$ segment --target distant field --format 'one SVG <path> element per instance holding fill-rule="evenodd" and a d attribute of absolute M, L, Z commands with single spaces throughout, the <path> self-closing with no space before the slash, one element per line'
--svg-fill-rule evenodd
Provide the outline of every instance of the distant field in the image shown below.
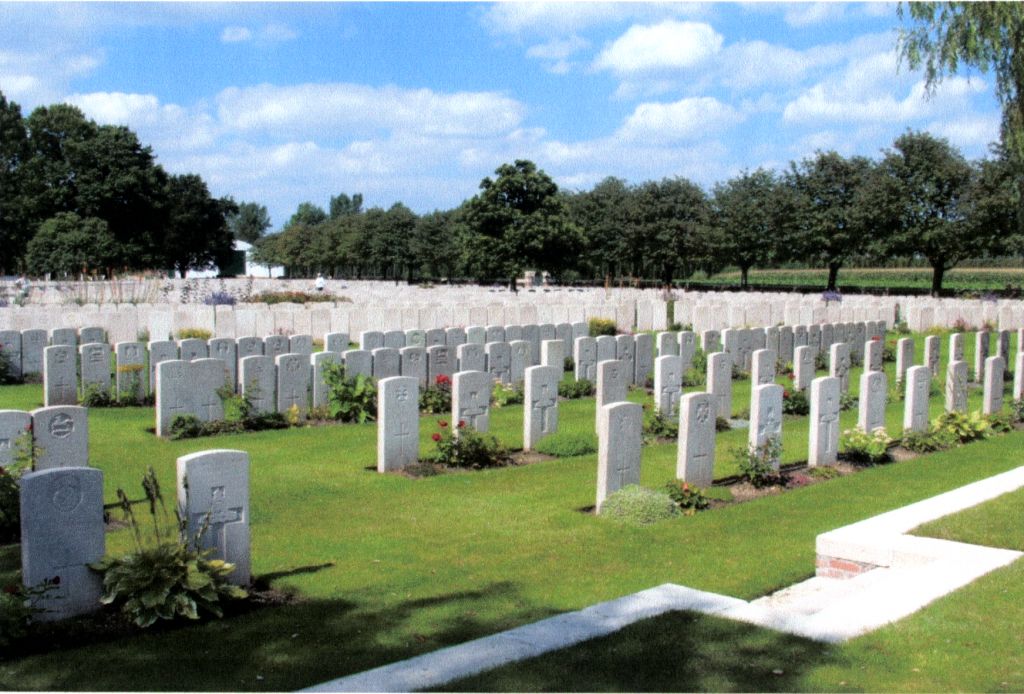
<path fill-rule="evenodd" d="M 837 282 L 840 288 L 847 286 L 867 288 L 880 287 L 897 287 L 931 289 L 932 273 L 931 268 L 851 268 L 840 270 Z M 947 290 L 962 291 L 1002 290 L 1009 286 L 1017 288 L 1024 287 L 1024 268 L 965 268 L 949 270 L 944 277 L 943 288 Z M 750 270 L 749 283 L 757 285 L 804 286 L 824 289 L 828 275 L 826 270 L 807 269 L 803 270 Z M 727 285 L 738 285 L 740 281 L 740 271 L 719 273 L 708 279 L 694 277 L 693 281 Z"/>

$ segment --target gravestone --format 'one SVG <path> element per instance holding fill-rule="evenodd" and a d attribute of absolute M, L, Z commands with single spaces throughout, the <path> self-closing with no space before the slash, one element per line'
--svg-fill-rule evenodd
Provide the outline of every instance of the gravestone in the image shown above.
<path fill-rule="evenodd" d="M 695 356 L 697 347 L 697 339 L 696 334 L 692 331 L 682 331 L 678 333 L 679 345 L 679 355 L 682 361 L 682 367 L 684 372 L 691 368 L 694 356 Z"/>
<path fill-rule="evenodd" d="M 719 331 L 715 330 L 704 330 L 701 334 L 701 349 L 707 354 L 713 353 L 721 350 L 721 335 Z"/>
<path fill-rule="evenodd" d="M 778 326 L 770 326 L 764 329 L 765 341 L 765 348 L 772 350 L 778 355 L 780 348 L 780 332 Z"/>
<path fill-rule="evenodd" d="M 103 473 L 99 469 L 84 467 L 68 467 L 25 473 L 20 480 L 21 564 L 23 585 L 34 588 L 48 581 L 52 588 L 31 601 L 34 607 L 44 610 L 34 617 L 41 621 L 54 621 L 98 610 L 103 590 L 101 575 L 89 568 L 90 564 L 100 561 L 105 553 L 105 533 L 103 503 Z"/>
<path fill-rule="evenodd" d="M 785 363 L 793 362 L 794 358 L 794 338 L 792 326 L 781 326 L 779 329 L 779 356 Z"/>
<path fill-rule="evenodd" d="M 648 333 L 638 333 L 635 337 L 635 372 L 634 383 L 642 387 L 646 385 L 648 376 L 651 374 L 654 368 L 654 352 L 653 337 Z"/>
<path fill-rule="evenodd" d="M 208 345 L 206 340 L 198 338 L 187 338 L 180 341 L 179 348 L 180 359 L 184 361 L 191 361 L 203 358 L 208 358 Z"/>
<path fill-rule="evenodd" d="M 834 326 L 829 323 L 821 324 L 821 351 L 828 351 L 833 343 L 836 341 L 835 338 Z"/>
<path fill-rule="evenodd" d="M 523 451 L 531 451 L 543 437 L 556 432 L 558 428 L 558 386 L 562 373 L 562 369 L 554 366 L 532 366 L 525 370 Z"/>
<path fill-rule="evenodd" d="M 945 391 L 945 411 L 950 412 L 966 412 L 968 405 L 967 401 L 968 395 L 968 366 L 966 361 L 949 361 L 947 368 Z"/>
<path fill-rule="evenodd" d="M 454 354 L 458 346 L 467 342 L 466 330 L 458 327 L 451 327 L 446 329 L 445 334 L 445 344 L 451 351 Z"/>
<path fill-rule="evenodd" d="M 728 328 L 722 331 L 722 339 L 724 347 L 724 352 L 729 355 L 731 363 L 742 370 L 743 365 L 743 359 L 740 341 L 740 330 L 731 328 Z"/>
<path fill-rule="evenodd" d="M 620 361 L 624 362 L 627 373 L 626 377 L 628 384 L 635 384 L 636 344 L 633 335 L 620 335 L 616 337 L 616 359 Z"/>
<path fill-rule="evenodd" d="M 907 369 L 906 378 L 905 405 L 903 426 L 904 430 L 923 432 L 927 430 L 929 421 L 929 402 L 928 404 L 931 376 L 930 369 L 926 366 L 914 366 Z"/>
<path fill-rule="evenodd" d="M 1024 351 L 1018 351 L 1014 357 L 1014 376 L 1012 394 L 1013 400 L 1024 400 Z"/>
<path fill-rule="evenodd" d="M 489 342 L 484 346 L 486 366 L 486 369 L 492 380 L 508 385 L 512 383 L 511 372 L 511 348 L 508 343 L 502 342 Z"/>
<path fill-rule="evenodd" d="M 522 326 L 518 325 L 507 325 L 504 327 L 505 333 L 505 341 L 509 343 L 515 341 L 522 340 Z"/>
<path fill-rule="evenodd" d="M 496 343 L 502 343 L 506 341 L 505 328 L 500 325 L 487 325 L 485 328 L 485 344 Z"/>
<path fill-rule="evenodd" d="M 821 350 L 821 327 L 817 324 L 812 324 L 807 326 L 807 346 L 811 347 L 812 353 L 816 356 Z"/>
<path fill-rule="evenodd" d="M 864 369 L 867 371 L 881 371 L 883 368 L 883 355 L 884 343 L 880 340 L 869 339 L 865 344 L 864 349 Z"/>
<path fill-rule="evenodd" d="M 383 347 L 386 348 L 398 350 L 406 346 L 406 336 L 404 331 L 400 330 L 390 330 L 383 333 Z"/>
<path fill-rule="evenodd" d="M 758 349 L 752 353 L 751 368 L 751 381 L 752 385 L 761 385 L 770 384 L 775 382 L 775 371 L 777 359 L 777 355 L 773 350 L 767 349 Z"/>
<path fill-rule="evenodd" d="M 903 383 L 906 372 L 913 364 L 914 360 L 914 342 L 912 338 L 902 338 L 897 341 L 896 352 L 896 383 Z"/>
<path fill-rule="evenodd" d="M 149 393 L 149 386 L 147 380 L 148 372 L 146 366 L 146 346 L 139 342 L 117 342 L 116 347 L 116 391 L 118 400 L 126 399 L 130 401 L 140 402 Z"/>
<path fill-rule="evenodd" d="M 596 350 L 596 356 L 597 362 L 616 359 L 616 340 L 614 336 L 601 335 L 595 338 Z"/>
<path fill-rule="evenodd" d="M 15 330 L 2 330 L 0 333 L 0 349 L 6 357 L 10 376 L 16 379 L 22 378 L 22 336 L 20 332 Z"/>
<path fill-rule="evenodd" d="M 525 340 L 515 340 L 510 343 L 510 376 L 513 384 L 524 382 L 526 368 L 533 365 L 530 359 L 532 349 L 530 343 Z"/>
<path fill-rule="evenodd" d="M 187 531 L 193 544 L 197 544 L 200 550 L 212 550 L 209 558 L 222 560 L 235 565 L 235 570 L 227 577 L 231 583 L 244 586 L 250 584 L 249 457 L 245 451 L 216 449 L 194 453 L 180 457 L 176 461 L 178 505 L 180 516 L 187 521 Z"/>
<path fill-rule="evenodd" d="M 751 449 L 757 449 L 767 444 L 770 440 L 781 439 L 782 431 L 782 410 L 783 390 L 782 386 L 775 384 L 752 386 L 748 444 Z M 771 462 L 773 469 L 779 470 L 779 460 L 776 456 Z"/>
<path fill-rule="evenodd" d="M 1010 330 L 1000 330 L 998 334 L 997 347 L 997 351 L 996 355 L 1004 359 L 1004 364 L 1009 364 L 1010 354 L 1011 332 Z"/>
<path fill-rule="evenodd" d="M 419 329 L 411 329 L 405 331 L 405 347 L 416 347 L 424 349 L 424 353 L 425 355 L 426 341 L 426 331 Z"/>
<path fill-rule="evenodd" d="M 101 327 L 90 326 L 92 327 L 82 327 L 79 331 L 79 343 L 83 345 L 93 343 L 107 343 L 107 340 L 105 330 Z"/>
<path fill-rule="evenodd" d="M 193 397 L 192 402 L 195 409 L 194 413 L 202 422 L 219 421 L 224 419 L 223 403 L 218 392 L 226 383 L 226 379 L 223 362 L 218 359 L 206 358 L 192 361 L 190 367 L 191 385 Z"/>
<path fill-rule="evenodd" d="M 860 378 L 860 384 L 858 408 L 858 426 L 864 431 L 869 433 L 880 427 L 885 427 L 885 412 L 887 396 L 887 379 L 884 371 L 863 372 Z"/>
<path fill-rule="evenodd" d="M 284 335 L 269 335 L 263 338 L 263 354 L 275 360 L 279 356 L 289 353 L 290 343 L 288 336 Z"/>
<path fill-rule="evenodd" d="M 467 344 L 473 344 L 483 346 L 486 342 L 486 327 L 475 325 L 466 327 L 466 334 Z"/>
<path fill-rule="evenodd" d="M 348 351 L 348 333 L 328 333 L 324 338 L 324 352 L 337 352 L 341 354 Z M 241 339 L 238 344 L 241 348 Z"/>
<path fill-rule="evenodd" d="M 834 343 L 830 348 L 830 376 L 838 378 L 840 382 L 840 389 L 841 393 L 847 393 L 849 390 L 849 374 L 851 366 L 851 354 L 850 343 Z"/>
<path fill-rule="evenodd" d="M 77 368 L 75 348 L 69 345 L 57 345 L 44 348 L 44 402 L 45 406 L 66 405 L 73 405 L 77 403 Z"/>
<path fill-rule="evenodd" d="M 939 372 L 939 362 L 940 356 L 939 352 L 940 346 L 940 338 L 937 336 L 929 336 L 925 338 L 924 365 L 929 368 L 933 377 L 937 377 Z"/>
<path fill-rule="evenodd" d="M 428 329 L 425 334 L 426 344 L 427 348 L 434 346 L 446 346 L 446 337 L 445 330 L 441 328 Z"/>
<path fill-rule="evenodd" d="M 560 373 L 564 370 L 565 355 L 564 352 L 564 345 L 561 340 L 545 340 L 542 342 L 541 361 L 541 365 L 554 367 L 558 369 Z"/>
<path fill-rule="evenodd" d="M 692 485 L 699 487 L 708 487 L 712 485 L 713 477 L 716 424 L 715 403 L 713 396 L 707 393 L 692 393 L 682 396 L 680 402 L 679 437 L 677 458 L 676 477 Z"/>
<path fill-rule="evenodd" d="M 299 334 L 297 335 L 292 335 L 288 338 L 289 344 L 288 353 L 303 355 L 308 358 L 313 354 L 313 340 L 311 335 L 307 334 Z M 212 340 L 211 343 L 211 356 L 215 356 L 212 352 Z"/>
<path fill-rule="evenodd" d="M 42 470 L 61 467 L 87 467 L 89 462 L 88 453 L 88 409 L 77 406 L 52 406 L 35 409 L 31 412 L 33 436 L 33 444 L 37 447 L 34 458 L 34 470 Z"/>
<path fill-rule="evenodd" d="M 832 377 L 820 377 L 813 380 L 810 387 L 810 427 L 808 457 L 808 465 L 812 467 L 819 466 L 831 466 L 837 464 L 839 432 L 840 398 L 839 381 Z M 879 374 L 884 380 L 884 374 L 875 372 L 864 374 L 864 378 Z"/>
<path fill-rule="evenodd" d="M 682 394 L 682 359 L 677 356 L 667 355 L 655 358 L 654 379 L 654 402 L 656 411 L 660 412 L 663 416 L 671 418 L 675 417 L 678 411 L 678 404 Z"/>
<path fill-rule="evenodd" d="M 637 403 L 617 402 L 597 408 L 597 427 L 599 440 L 596 507 L 598 514 L 606 498 L 626 485 L 639 484 L 642 437 L 642 407 Z"/>
<path fill-rule="evenodd" d="M 401 356 L 399 350 L 385 347 L 372 350 L 372 376 L 378 380 L 383 378 L 396 377 L 401 375 Z"/>
<path fill-rule="evenodd" d="M 949 338 L 949 361 L 964 361 L 964 334 L 958 332 L 956 333 L 952 333 Z"/>
<path fill-rule="evenodd" d="M 243 358 L 250 356 L 263 356 L 264 343 L 262 338 L 250 336 L 245 337 L 241 337 L 236 340 L 236 360 L 240 363 Z"/>
<path fill-rule="evenodd" d="M 540 325 L 538 329 L 539 341 L 542 343 L 547 340 L 553 340 L 557 338 L 556 325 L 549 323 L 545 323 Z"/>
<path fill-rule="evenodd" d="M 451 351 L 447 346 L 439 345 L 435 345 L 427 348 L 428 380 L 428 386 L 432 387 L 437 385 L 437 380 L 440 375 L 450 379 L 455 372 L 455 366 L 453 362 Z"/>
<path fill-rule="evenodd" d="M 419 388 L 425 389 L 427 385 L 427 357 L 426 350 L 421 346 L 409 346 L 399 350 L 400 356 L 400 370 L 401 376 L 415 378 Z"/>
<path fill-rule="evenodd" d="M 419 446 L 419 391 L 417 378 L 400 376 L 385 378 L 378 382 L 377 423 L 377 470 L 381 473 L 394 470 L 400 470 L 409 465 L 417 462 Z"/>
<path fill-rule="evenodd" d="M 111 389 L 111 381 L 110 362 L 111 350 L 109 345 L 105 343 L 90 343 L 79 346 L 81 366 L 81 377 L 82 395 L 84 396 L 90 387 L 104 393 L 109 393 Z"/>
<path fill-rule="evenodd" d="M 190 363 L 183 360 L 165 360 L 156 365 L 155 429 L 158 436 L 165 437 L 169 435 L 172 422 L 176 416 L 194 414 L 193 395 L 191 384 L 191 374 Z"/>
<path fill-rule="evenodd" d="M 530 365 L 540 365 L 540 330 L 538 325 L 532 324 L 522 325 L 522 340 L 528 343 L 530 347 Z"/>
<path fill-rule="evenodd" d="M 372 350 L 384 347 L 384 336 L 383 332 L 374 330 L 360 332 L 360 349 L 364 351 L 372 352 Z"/>
<path fill-rule="evenodd" d="M 989 332 L 986 330 L 981 330 L 976 333 L 975 338 L 974 373 L 975 381 L 979 383 L 983 381 L 985 361 L 989 355 Z"/>
<path fill-rule="evenodd" d="M 794 349 L 799 346 L 807 346 L 807 325 L 798 325 L 793 328 L 793 341 Z"/>
<path fill-rule="evenodd" d="M 994 356 L 986 358 L 985 367 L 983 394 L 982 413 L 988 415 L 997 413 L 1002 409 L 1003 399 L 1005 362 L 1001 356 Z"/>
<path fill-rule="evenodd" d="M 40 329 L 23 330 L 21 334 L 22 346 L 22 372 L 23 376 L 42 373 L 44 352 L 48 342 L 47 331 Z"/>
<path fill-rule="evenodd" d="M 227 385 L 233 391 L 237 390 L 236 386 L 237 382 L 237 365 L 238 361 L 236 340 L 232 338 L 216 338 L 209 341 L 209 349 L 210 357 L 222 360 L 225 366 L 225 376 Z"/>
<path fill-rule="evenodd" d="M 679 356 L 679 351 L 678 334 L 674 332 L 659 332 L 656 336 L 657 356 Z"/>
<path fill-rule="evenodd" d="M 241 358 L 239 372 L 240 392 L 252 404 L 255 415 L 277 412 L 276 366 L 272 358 L 264 355 L 254 355 Z"/>
<path fill-rule="evenodd" d="M 454 425 L 464 421 L 466 426 L 474 429 L 479 432 L 487 432 L 489 428 L 489 405 L 492 388 L 492 382 L 487 373 L 482 371 L 458 371 L 452 378 L 452 418 Z"/>
<path fill-rule="evenodd" d="M 304 419 L 309 407 L 310 373 L 310 365 L 306 356 L 299 354 L 284 354 L 277 357 L 275 361 L 277 369 L 277 411 L 284 414 L 288 413 L 295 406 L 300 419 Z"/>
<path fill-rule="evenodd" d="M 574 368 L 574 374 L 577 381 L 587 380 L 592 383 L 596 382 L 597 372 L 597 344 L 596 339 L 588 336 L 575 337 L 573 350 Z"/>
<path fill-rule="evenodd" d="M 555 339 L 560 340 L 563 345 L 563 355 L 569 355 L 572 353 L 573 341 L 573 336 L 572 325 L 569 323 L 560 323 L 555 325 Z"/>
<path fill-rule="evenodd" d="M 482 343 L 468 342 L 457 347 L 458 371 L 486 371 L 486 354 Z"/>
<path fill-rule="evenodd" d="M 854 324 L 854 335 L 852 340 L 848 340 L 851 346 L 851 358 L 856 363 L 862 364 L 864 357 L 864 350 L 867 339 L 867 334 L 865 322 L 858 322 Z"/>
<path fill-rule="evenodd" d="M 324 372 L 326 364 L 339 364 L 343 362 L 341 354 L 336 352 L 324 351 L 312 354 L 309 358 L 312 370 L 312 406 L 316 408 L 329 406 L 329 388 L 325 378 Z"/>
<path fill-rule="evenodd" d="M 51 331 L 50 340 L 50 345 L 59 345 L 70 346 L 77 349 L 78 343 L 78 338 L 76 329 L 72 328 L 56 328 Z"/>
<path fill-rule="evenodd" d="M 585 322 L 572 322 L 572 327 L 573 343 L 579 337 L 586 337 L 590 336 L 589 325 Z"/>
<path fill-rule="evenodd" d="M 357 375 L 362 374 L 368 377 L 372 377 L 373 373 L 373 361 L 372 354 L 365 350 L 348 350 L 342 353 L 342 356 L 346 372 L 346 377 L 354 379 Z"/>
<path fill-rule="evenodd" d="M 32 418 L 30 413 L 19 410 L 0 410 L 0 467 L 7 467 L 17 462 L 19 438 L 24 446 L 24 453 L 31 455 L 29 447 L 32 440 Z"/>
<path fill-rule="evenodd" d="M 793 363 L 794 367 L 793 375 L 794 387 L 796 391 L 803 391 L 809 387 L 811 382 L 815 376 L 815 361 L 810 347 L 806 346 L 796 347 Z"/>
<path fill-rule="evenodd" d="M 731 418 L 732 406 L 732 369 L 730 356 L 723 352 L 717 352 L 707 355 L 707 371 L 706 376 L 707 392 L 715 398 L 716 406 L 716 416 L 727 419 Z"/>
<path fill-rule="evenodd" d="M 596 392 L 596 407 L 599 412 L 602 407 L 609 404 L 626 400 L 629 381 L 627 367 L 625 363 L 619 360 L 608 360 L 598 362 L 597 369 Z"/>

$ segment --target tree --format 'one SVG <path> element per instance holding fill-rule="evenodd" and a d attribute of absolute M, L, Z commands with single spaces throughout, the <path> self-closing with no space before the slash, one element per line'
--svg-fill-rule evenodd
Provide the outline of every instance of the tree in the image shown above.
<path fill-rule="evenodd" d="M 418 217 L 415 225 L 411 250 L 421 269 L 430 276 L 439 278 L 444 277 L 450 281 L 456 272 L 460 262 L 460 250 L 462 239 L 460 233 L 461 228 L 457 221 L 457 211 L 437 211 Z"/>
<path fill-rule="evenodd" d="M 167 219 L 163 241 L 163 257 L 166 264 L 172 266 L 183 276 L 190 268 L 203 269 L 215 264 L 225 268 L 230 260 L 233 239 L 226 220 L 227 216 L 237 209 L 232 201 L 212 199 L 204 181 L 198 175 L 183 175 L 169 177 L 165 196 L 167 201 Z"/>
<path fill-rule="evenodd" d="M 85 273 L 92 269 L 106 269 L 118 258 L 117 244 L 105 221 L 94 217 L 82 218 L 72 212 L 61 212 L 44 222 L 27 246 L 26 262 L 29 272 L 36 274 L 50 273 L 61 276 Z"/>
<path fill-rule="evenodd" d="M 358 215 L 362 210 L 363 196 L 359 192 L 350 197 L 343 192 L 337 196 L 332 196 L 330 200 L 329 208 L 331 220 L 344 216 Z"/>
<path fill-rule="evenodd" d="M 326 212 L 318 206 L 308 201 L 300 203 L 296 211 L 285 226 L 286 228 L 296 224 L 303 224 L 307 226 L 314 226 L 327 220 L 328 216 Z"/>
<path fill-rule="evenodd" d="M 254 202 L 245 202 L 237 204 L 237 211 L 228 217 L 228 226 L 234 238 L 252 244 L 263 235 L 271 226 L 271 221 L 266 207 Z"/>
<path fill-rule="evenodd" d="M 29 222 L 27 204 L 23 182 L 23 168 L 31 153 L 27 134 L 19 105 L 8 101 L 0 91 L 0 268 L 13 269 L 23 256 L 26 246 L 34 231 Z"/>
<path fill-rule="evenodd" d="M 857 156 L 847 159 L 833 151 L 818 152 L 813 159 L 805 159 L 799 165 L 792 163 L 787 182 L 796 194 L 797 228 L 788 256 L 809 264 L 823 264 L 828 270 L 827 290 L 835 290 L 838 271 L 852 257 L 865 254 L 872 245 L 874 226 L 871 221 L 864 188 L 872 172 L 873 164 L 869 159 Z"/>
<path fill-rule="evenodd" d="M 751 267 L 768 263 L 775 257 L 789 231 L 789 221 L 792 217 L 792 197 L 784 186 L 771 171 L 760 168 L 753 172 L 744 171 L 738 176 L 714 187 L 712 204 L 715 233 L 716 259 L 719 263 L 725 261 L 740 268 L 742 288 L 748 287 L 748 272 Z"/>
<path fill-rule="evenodd" d="M 633 191 L 622 179 L 607 177 L 597 184 L 589 191 L 576 193 L 567 197 L 566 201 L 571 220 L 581 230 L 582 238 L 581 264 L 586 266 L 593 275 L 604 276 L 606 283 L 610 283 L 612 277 L 620 272 L 628 250 L 624 232 L 629 222 Z"/>
<path fill-rule="evenodd" d="M 512 164 L 504 164 L 495 171 L 497 179 L 484 178 L 480 185 L 480 192 L 467 203 L 465 223 L 474 237 L 471 241 L 471 253 L 478 266 L 508 277 L 514 292 L 516 279 L 528 267 L 542 271 L 557 272 L 572 265 L 580 247 L 580 234 L 569 218 L 564 199 L 558 195 L 558 187 L 549 176 L 528 160 L 517 160 Z"/>
<path fill-rule="evenodd" d="M 880 164 L 869 191 L 871 208 L 876 211 L 875 222 L 886 235 L 886 248 L 890 254 L 907 257 L 919 255 L 925 258 L 933 268 L 932 293 L 937 296 L 941 291 L 944 273 L 963 259 L 984 255 L 998 238 L 999 230 L 987 230 L 967 223 L 965 197 L 968 193 L 972 174 L 970 164 L 945 140 L 922 132 L 908 132 L 898 137 Z"/>
<path fill-rule="evenodd" d="M 697 185 L 683 177 L 644 183 L 636 189 L 629 226 L 636 230 L 631 236 L 641 250 L 643 260 L 649 270 L 639 268 L 644 275 L 659 277 L 667 287 L 675 277 L 685 278 L 691 276 L 697 268 L 706 263 L 709 253 L 707 229 L 710 221 L 710 212 L 706 195 Z"/>

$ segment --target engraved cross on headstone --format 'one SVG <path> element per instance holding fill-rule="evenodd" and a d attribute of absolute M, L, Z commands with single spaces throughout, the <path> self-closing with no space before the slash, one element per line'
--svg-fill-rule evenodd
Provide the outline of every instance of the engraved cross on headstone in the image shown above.
<path fill-rule="evenodd" d="M 194 514 L 192 519 L 193 527 L 197 530 L 207 523 L 208 525 L 204 547 L 216 547 L 218 554 L 222 557 L 227 556 L 226 526 L 235 523 L 239 523 L 244 520 L 242 507 L 227 507 L 225 487 L 221 486 L 211 487 L 211 503 L 209 512 Z"/>
<path fill-rule="evenodd" d="M 539 411 L 542 432 L 546 434 L 553 433 L 551 419 L 548 415 L 556 405 L 556 394 L 552 393 L 548 384 L 541 384 L 539 397 L 534 404 L 534 409 Z"/>

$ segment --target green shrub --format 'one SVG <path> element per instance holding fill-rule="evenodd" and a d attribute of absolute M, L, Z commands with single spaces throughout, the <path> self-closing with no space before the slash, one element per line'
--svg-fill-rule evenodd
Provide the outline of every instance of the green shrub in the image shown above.
<path fill-rule="evenodd" d="M 24 473 L 31 471 L 34 458 L 38 451 L 34 445 L 31 430 L 27 429 L 15 439 L 13 447 L 13 462 L 5 467 L 0 467 L 0 545 L 20 541 L 20 489 L 19 480 Z"/>
<path fill-rule="evenodd" d="M 276 304 L 281 303 L 297 303 L 302 304 L 320 302 L 350 302 L 351 300 L 346 297 L 332 295 L 326 292 L 311 293 L 300 291 L 281 291 L 277 292 L 263 292 L 257 295 L 250 297 L 250 301 L 254 303 Z"/>
<path fill-rule="evenodd" d="M 781 477 L 777 469 L 778 462 L 782 449 L 781 437 L 770 437 L 762 444 L 756 447 L 751 445 L 746 448 L 733 448 L 733 456 L 742 477 L 755 487 L 760 488 L 781 483 Z"/>
<path fill-rule="evenodd" d="M 905 449 L 918 453 L 927 453 L 949 449 L 957 445 L 959 441 L 955 433 L 950 430 L 936 430 L 930 429 L 925 431 L 915 431 L 905 430 L 900 443 Z"/>
<path fill-rule="evenodd" d="M 323 376 L 328 389 L 328 406 L 332 418 L 344 422 L 355 422 L 362 423 L 375 420 L 377 412 L 376 386 L 372 378 L 360 373 L 353 378 L 347 376 L 344 364 L 338 363 L 328 363 L 324 365 Z"/>
<path fill-rule="evenodd" d="M 820 351 L 815 355 L 814 366 L 816 371 L 828 370 L 830 366 L 830 353 L 827 351 Z"/>
<path fill-rule="evenodd" d="M 1015 416 L 1012 412 L 1000 412 L 988 416 L 988 420 L 992 432 L 997 433 L 1008 433 L 1014 430 Z"/>
<path fill-rule="evenodd" d="M 192 338 L 208 340 L 212 337 L 213 333 L 209 330 L 201 328 L 187 327 L 178 330 L 176 334 L 177 339 L 188 339 Z"/>
<path fill-rule="evenodd" d="M 495 384 L 492 394 L 491 401 L 495 407 L 501 407 L 509 405 L 520 404 L 524 403 L 524 387 L 522 383 L 518 383 L 513 385 L 507 385 L 499 382 Z"/>
<path fill-rule="evenodd" d="M 83 391 L 80 400 L 81 405 L 87 407 L 110 407 L 114 405 L 115 401 L 110 391 L 102 388 L 98 384 L 92 383 L 88 383 L 83 386 Z"/>
<path fill-rule="evenodd" d="M 428 461 L 449 467 L 475 469 L 506 466 L 513 462 L 509 451 L 492 435 L 481 433 L 469 428 L 461 421 L 454 427 L 448 425 L 446 420 L 438 420 L 439 431 L 431 436 L 436 445 L 436 451 Z"/>
<path fill-rule="evenodd" d="M 594 383 L 586 379 L 582 379 L 575 381 L 560 381 L 558 388 L 559 396 L 566 399 L 577 399 L 594 395 L 596 388 Z"/>
<path fill-rule="evenodd" d="M 563 372 L 575 372 L 575 362 L 572 356 L 565 356 L 563 363 Z"/>
<path fill-rule="evenodd" d="M 47 579 L 38 585 L 28 589 L 19 583 L 12 584 L 4 587 L 0 594 L 0 647 L 5 649 L 27 636 L 33 619 L 38 614 L 45 612 L 43 608 L 35 607 L 36 602 L 48 592 L 57 589 L 58 583 L 51 579 Z"/>
<path fill-rule="evenodd" d="M 1024 400 L 1018 399 L 1012 401 L 1009 409 L 1012 421 L 1018 423 L 1024 421 Z"/>
<path fill-rule="evenodd" d="M 169 438 L 173 440 L 196 438 L 202 435 L 203 429 L 203 424 L 196 415 L 187 414 L 182 415 L 176 415 L 172 420 L 169 431 Z"/>
<path fill-rule="evenodd" d="M 557 432 L 542 438 L 534 448 L 537 452 L 558 457 L 572 457 L 592 454 L 597 451 L 597 437 L 593 434 L 586 434 Z"/>
<path fill-rule="evenodd" d="M 677 418 L 667 416 L 656 409 L 649 403 L 644 406 L 643 432 L 644 438 L 650 441 L 663 438 L 677 439 L 679 434 Z"/>
<path fill-rule="evenodd" d="M 945 412 L 932 421 L 932 429 L 936 432 L 941 432 L 955 438 L 959 443 L 965 443 L 976 440 L 986 438 L 993 432 L 989 419 L 977 411 L 969 413 L 955 412 Z"/>
<path fill-rule="evenodd" d="M 874 464 L 888 460 L 888 448 L 892 441 L 883 426 L 869 433 L 859 428 L 848 429 L 842 432 L 839 442 L 839 446 L 846 459 L 852 462 Z"/>
<path fill-rule="evenodd" d="M 14 376 L 14 371 L 8 354 L 4 349 L 0 348 L 0 385 L 6 385 L 20 382 L 21 381 Z"/>
<path fill-rule="evenodd" d="M 652 490 L 633 485 L 627 485 L 606 498 L 601 508 L 600 516 L 620 522 L 643 526 L 673 517 L 679 514 L 678 506 L 666 491 Z"/>
<path fill-rule="evenodd" d="M 720 432 L 729 431 L 732 429 L 731 425 L 728 419 L 720 416 L 716 416 L 716 421 L 715 426 L 716 432 Z"/>
<path fill-rule="evenodd" d="M 783 390 L 783 413 L 786 414 L 804 416 L 808 415 L 810 410 L 810 404 L 805 390 L 797 390 L 791 387 Z"/>
<path fill-rule="evenodd" d="M 858 406 L 857 398 L 847 391 L 846 393 L 841 393 L 840 398 L 840 410 L 843 411 L 854 409 Z"/>
<path fill-rule="evenodd" d="M 589 325 L 589 336 L 594 337 L 605 335 L 615 336 L 617 333 L 617 329 L 615 321 L 611 319 L 599 318 L 591 318 L 588 323 Z"/>
<path fill-rule="evenodd" d="M 708 508 L 710 503 L 703 490 L 682 480 L 677 479 L 669 481 L 666 485 L 666 490 L 669 496 L 684 515 L 693 515 L 697 512 Z"/>
<path fill-rule="evenodd" d="M 841 473 L 835 467 L 829 466 L 816 466 L 808 469 L 806 474 L 812 478 L 823 480 L 829 480 L 841 476 Z"/>
<path fill-rule="evenodd" d="M 429 414 L 444 414 L 450 412 L 451 408 L 451 379 L 444 374 L 440 374 L 436 377 L 434 385 L 430 385 L 421 392 L 419 406 L 420 411 Z"/>

